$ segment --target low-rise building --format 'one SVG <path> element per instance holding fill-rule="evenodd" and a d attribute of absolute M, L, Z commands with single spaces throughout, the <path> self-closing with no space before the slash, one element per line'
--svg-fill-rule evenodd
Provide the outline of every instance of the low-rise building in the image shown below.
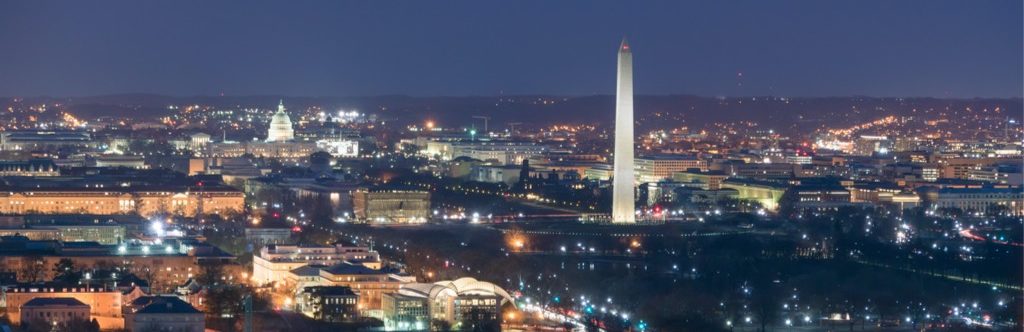
<path fill-rule="evenodd" d="M 656 182 L 672 178 L 674 173 L 686 171 L 690 169 L 695 169 L 701 171 L 708 171 L 708 164 L 706 160 L 702 160 L 688 155 L 661 154 L 657 155 L 647 155 L 636 157 L 635 166 L 636 181 L 639 183 Z"/>
<path fill-rule="evenodd" d="M 447 321 L 457 328 L 466 328 L 461 325 L 464 321 L 499 321 L 502 306 L 507 303 L 514 304 L 513 298 L 501 288 L 491 283 L 466 277 L 451 281 L 442 281 L 434 283 L 412 283 L 404 285 L 399 289 L 396 296 L 389 296 L 388 303 L 393 304 L 386 306 L 383 314 L 385 325 L 414 327 L 424 326 L 434 319 Z M 411 321 L 419 318 L 420 306 L 415 302 L 415 298 L 421 299 L 420 304 L 426 303 L 428 316 L 426 321 Z M 398 303 L 405 303 L 410 307 L 403 307 Z M 409 310 L 405 308 L 414 308 Z"/>
<path fill-rule="evenodd" d="M 382 297 L 382 307 L 383 315 L 382 319 L 384 322 L 386 330 L 398 331 L 425 330 L 429 325 L 430 320 L 429 301 L 427 297 L 409 295 L 397 293 L 385 294 Z"/>
<path fill-rule="evenodd" d="M 97 149 L 101 144 L 101 142 L 94 140 L 88 132 L 82 131 L 57 131 L 41 130 L 37 131 L 27 130 L 25 131 L 9 131 L 0 133 L 0 150 L 5 151 L 44 151 L 48 152 L 63 149 Z"/>
<path fill-rule="evenodd" d="M 60 176 L 60 168 L 50 159 L 30 159 L 32 160 L 18 161 L 0 161 L 0 176 L 30 176 L 34 177 L 45 176 Z"/>
<path fill-rule="evenodd" d="M 440 148 L 441 150 L 450 151 L 450 155 L 446 158 L 444 153 L 440 153 L 443 159 L 451 159 L 463 156 L 483 161 L 494 161 L 506 165 L 517 165 L 521 164 L 523 159 L 528 159 L 535 156 L 544 154 L 550 150 L 548 146 L 540 144 L 534 142 L 489 140 L 472 140 L 474 141 L 451 142 L 445 142 L 449 146 Z"/>
<path fill-rule="evenodd" d="M 367 247 L 360 247 L 346 246 L 340 243 L 333 246 L 315 247 L 292 245 L 268 245 L 261 248 L 258 254 L 253 256 L 253 266 L 252 281 L 257 284 L 264 284 L 285 281 L 289 272 L 300 267 L 311 265 L 331 266 L 342 263 L 350 262 L 363 265 L 373 269 L 381 268 L 379 253 L 371 250 Z"/>
<path fill-rule="evenodd" d="M 303 289 L 316 286 L 341 286 L 350 288 L 358 297 L 356 308 L 361 316 L 381 318 L 382 296 L 395 293 L 401 285 L 415 282 L 415 278 L 401 273 L 397 270 L 387 268 L 381 269 L 371 269 L 364 266 L 345 263 L 341 263 L 332 266 L 314 265 L 308 265 L 291 270 L 280 285 L 283 289 L 293 290 L 296 297 L 300 296 Z"/>
<path fill-rule="evenodd" d="M 686 171 L 678 172 L 672 174 L 672 179 L 675 181 L 685 183 L 698 183 L 702 184 L 702 189 L 711 190 L 720 190 L 722 182 L 729 177 L 727 174 L 721 171 L 709 171 L 687 170 Z"/>
<path fill-rule="evenodd" d="M 130 331 L 155 331 L 178 332 L 201 332 L 205 330 L 205 314 L 186 302 L 175 296 L 143 296 L 133 301 L 131 306 L 124 316 L 124 327 Z"/>
<path fill-rule="evenodd" d="M 4 186 L 0 192 L 0 214 L 24 214 L 28 213 L 45 214 L 87 214 L 106 215 L 136 213 L 146 216 L 162 213 L 186 216 L 195 216 L 199 214 L 227 214 L 244 210 L 244 196 L 241 191 L 227 186 L 204 186 L 201 181 L 194 185 L 174 186 L 107 187 L 85 186 L 45 187 L 41 188 L 14 186 Z"/>
<path fill-rule="evenodd" d="M 22 318 L 32 318 L 40 312 L 54 312 L 58 311 L 73 312 L 80 312 L 83 308 L 87 308 L 89 319 L 94 318 L 99 322 L 100 328 L 105 330 L 123 328 L 122 307 L 122 294 L 119 290 L 107 288 L 102 285 L 67 285 L 56 283 L 44 283 L 40 284 L 17 284 L 12 286 L 4 287 L 5 300 L 8 316 L 17 325 Z M 60 302 L 67 304 L 67 308 L 58 309 L 49 305 Z M 30 312 L 26 313 L 20 312 L 27 308 Z M 28 305 L 31 303 L 37 304 L 40 306 Z"/>
<path fill-rule="evenodd" d="M 240 157 L 244 155 L 251 155 L 256 157 L 294 161 L 304 160 L 312 153 L 325 150 L 314 142 L 290 141 L 279 141 L 271 142 L 226 142 L 212 143 L 208 144 L 209 156 L 221 158 L 233 158 Z"/>
<path fill-rule="evenodd" d="M 1024 215 L 1024 192 L 1021 187 L 1010 187 L 1004 188 L 985 187 L 981 188 L 946 188 L 928 191 L 926 195 L 933 204 L 934 209 L 958 209 L 964 212 L 973 213 L 996 213 L 1014 216 Z"/>
<path fill-rule="evenodd" d="M 90 310 L 90 306 L 74 298 L 68 297 L 56 297 L 54 298 L 35 298 L 28 301 L 21 305 L 20 310 L 20 321 L 23 329 L 28 330 L 28 326 L 36 326 L 55 327 L 62 326 L 74 321 L 89 321 L 91 317 Z"/>
<path fill-rule="evenodd" d="M 5 237 L 0 242 L 0 265 L 5 272 L 17 272 L 18 281 L 30 282 L 53 279 L 56 273 L 51 267 L 56 265 L 61 259 L 70 259 L 75 266 L 85 269 L 98 269 L 118 267 L 125 271 L 147 279 L 151 287 L 157 290 L 167 290 L 184 283 L 190 278 L 200 273 L 201 265 L 209 263 L 225 264 L 225 276 L 234 276 L 239 266 L 232 264 L 235 257 L 215 247 L 202 244 L 189 244 L 165 239 L 161 245 L 152 245 L 136 243 L 125 243 L 118 245 L 101 245 L 94 243 L 83 242 L 31 241 L 23 237 Z M 36 264 L 41 268 L 30 268 Z"/>
<path fill-rule="evenodd" d="M 349 321 L 359 316 L 358 295 L 351 288 L 343 286 L 311 286 L 302 288 L 296 297 L 296 311 L 300 312 L 307 316 L 316 320 L 330 322 L 340 322 Z"/>
<path fill-rule="evenodd" d="M 425 223 L 430 215 L 430 192 L 423 190 L 413 189 L 365 188 L 354 190 L 352 199 L 354 215 L 357 221 L 372 223 Z"/>
<path fill-rule="evenodd" d="M 472 172 L 471 180 L 475 181 L 491 183 L 503 183 L 507 185 L 511 185 L 519 181 L 522 169 L 522 166 L 510 165 L 477 165 L 473 167 Z"/>
<path fill-rule="evenodd" d="M 380 317 L 383 295 L 397 292 L 400 286 L 414 280 L 409 277 L 399 275 L 397 271 L 386 269 L 371 269 L 361 265 L 342 263 L 320 269 L 318 281 L 319 285 L 342 286 L 351 288 L 359 297 L 357 308 L 361 314 L 367 316 Z"/>
<path fill-rule="evenodd" d="M 293 243 L 292 238 L 293 229 L 285 227 L 276 228 L 272 227 L 247 227 L 244 232 L 245 234 L 246 242 L 257 246 L 285 244 Z"/>
<path fill-rule="evenodd" d="M 788 187 L 788 183 L 773 181 L 763 181 L 747 179 L 730 178 L 722 182 L 722 188 L 736 190 L 737 194 L 737 199 L 755 201 L 768 210 L 774 210 L 778 208 L 779 202 Z"/>

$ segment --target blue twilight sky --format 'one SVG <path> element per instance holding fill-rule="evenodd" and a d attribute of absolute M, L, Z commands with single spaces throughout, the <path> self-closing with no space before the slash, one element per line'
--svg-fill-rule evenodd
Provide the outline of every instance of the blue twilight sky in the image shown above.
<path fill-rule="evenodd" d="M 0 1 L 0 96 L 68 96 L 136 92 L 178 95 L 230 95 L 275 94 L 311 96 L 357 96 L 386 94 L 435 95 L 557 94 L 585 95 L 614 93 L 615 50 L 622 36 L 628 36 L 634 51 L 636 93 L 647 94 L 822 96 L 843 95 L 961 97 L 1022 95 L 1024 44 L 1021 0 L 945 1 L 518 1 Z"/>

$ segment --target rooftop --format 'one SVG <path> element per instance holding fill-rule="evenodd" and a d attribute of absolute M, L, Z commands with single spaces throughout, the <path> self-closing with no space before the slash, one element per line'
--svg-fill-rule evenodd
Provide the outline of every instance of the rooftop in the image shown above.
<path fill-rule="evenodd" d="M 58 306 L 80 306 L 89 307 L 86 304 L 74 298 L 65 298 L 61 297 L 55 298 L 43 298 L 35 298 L 23 304 L 21 308 L 28 307 Z"/>
<path fill-rule="evenodd" d="M 357 265 L 345 263 L 335 265 L 322 269 L 329 273 L 336 275 L 374 275 L 387 274 L 389 271 L 381 270 L 374 270 L 362 265 Z"/>
<path fill-rule="evenodd" d="M 192 305 L 174 296 L 144 296 L 132 301 L 133 305 L 144 305 L 139 310 L 134 313 L 138 314 L 201 314 L 203 313 L 192 306 Z"/>
<path fill-rule="evenodd" d="M 320 295 L 333 296 L 355 296 L 356 294 L 349 287 L 341 286 L 312 286 L 303 288 L 302 292 Z"/>

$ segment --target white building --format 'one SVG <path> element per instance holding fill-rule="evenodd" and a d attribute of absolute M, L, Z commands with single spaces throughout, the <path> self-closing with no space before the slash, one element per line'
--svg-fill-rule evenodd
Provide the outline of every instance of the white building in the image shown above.
<path fill-rule="evenodd" d="M 501 141 L 475 141 L 471 142 L 459 142 L 451 144 L 451 157 L 454 158 L 464 156 L 483 161 L 494 160 L 505 165 L 517 165 L 521 164 L 523 160 L 535 156 L 542 155 L 550 150 L 547 146 L 531 142 Z"/>
<path fill-rule="evenodd" d="M 282 99 L 278 106 L 278 111 L 273 116 L 268 131 L 266 142 L 284 142 L 294 140 L 294 133 L 290 119 L 285 110 Z"/>
<path fill-rule="evenodd" d="M 1016 216 L 1024 215 L 1024 191 L 1021 187 L 995 188 L 944 188 L 928 194 L 934 203 L 934 207 L 940 209 L 958 209 L 970 213 L 998 212 Z"/>
<path fill-rule="evenodd" d="M 413 283 L 402 285 L 396 294 L 383 295 L 383 319 L 387 328 L 402 330 L 409 330 L 427 326 L 433 320 L 444 320 L 457 327 L 463 320 L 501 320 L 500 314 L 502 305 L 514 302 L 513 298 L 502 288 L 489 282 L 482 281 L 472 278 L 466 277 L 451 281 L 441 281 L 433 283 Z M 413 306 L 415 310 L 411 312 L 405 309 Z M 490 317 L 478 317 L 484 315 Z"/>
<path fill-rule="evenodd" d="M 690 169 L 697 169 L 703 172 L 708 170 L 708 166 L 707 161 L 684 155 L 650 155 L 638 157 L 635 161 L 635 169 L 636 181 L 639 183 L 645 183 L 656 182 L 672 178 L 675 173 L 680 172 L 684 172 Z"/>
<path fill-rule="evenodd" d="M 346 158 L 357 157 L 359 152 L 358 141 L 346 139 L 323 139 L 316 142 L 317 147 L 324 151 L 330 153 L 333 157 Z"/>
<path fill-rule="evenodd" d="M 366 247 L 350 247 L 339 243 L 333 246 L 317 247 L 306 247 L 294 245 L 269 245 L 261 248 L 259 254 L 253 256 L 253 282 L 258 285 L 280 281 L 284 281 L 289 271 L 307 265 L 319 265 L 330 266 L 348 262 L 365 266 L 372 269 L 381 269 L 380 255 Z"/>

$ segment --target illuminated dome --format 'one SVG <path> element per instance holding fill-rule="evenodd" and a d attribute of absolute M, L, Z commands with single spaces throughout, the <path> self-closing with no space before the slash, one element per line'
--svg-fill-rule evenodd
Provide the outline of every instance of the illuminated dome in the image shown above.
<path fill-rule="evenodd" d="M 278 107 L 278 111 L 273 116 L 268 131 L 267 142 L 280 142 L 289 141 L 294 138 L 294 134 L 290 118 L 287 113 L 286 114 L 282 99 Z"/>

